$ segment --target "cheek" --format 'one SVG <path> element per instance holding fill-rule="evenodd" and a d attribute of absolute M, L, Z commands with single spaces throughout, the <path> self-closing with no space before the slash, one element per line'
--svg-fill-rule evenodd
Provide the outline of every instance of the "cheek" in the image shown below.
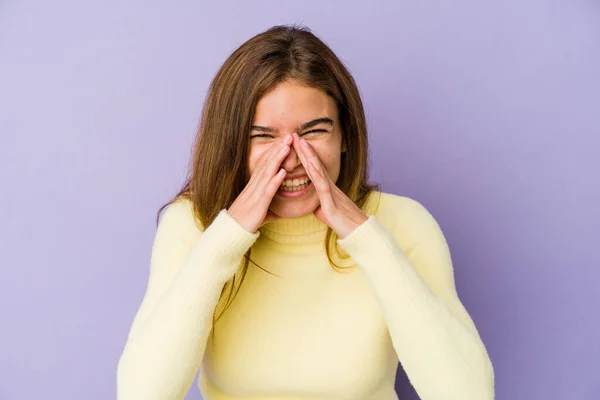
<path fill-rule="evenodd" d="M 248 156 L 248 170 L 250 175 L 252 174 L 255 169 L 259 159 L 263 151 L 262 150 L 258 148 L 253 147 L 249 149 Z"/>
<path fill-rule="evenodd" d="M 339 161 L 341 156 L 341 146 L 335 138 L 332 137 L 325 140 L 314 141 L 311 145 L 314 151 L 323 164 L 329 169 L 334 168 Z"/>
<path fill-rule="evenodd" d="M 319 159 L 323 165 L 328 174 L 331 175 L 336 173 L 338 168 L 339 168 L 335 155 L 328 151 L 324 151 L 326 152 L 316 152 Z"/>

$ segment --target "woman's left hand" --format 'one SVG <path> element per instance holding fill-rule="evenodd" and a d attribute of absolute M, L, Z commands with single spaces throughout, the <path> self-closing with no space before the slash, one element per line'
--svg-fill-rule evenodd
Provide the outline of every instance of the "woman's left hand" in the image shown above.
<path fill-rule="evenodd" d="M 368 219 L 368 217 L 352 200 L 345 195 L 330 178 L 325 168 L 315 152 L 307 141 L 299 137 L 298 133 L 293 133 L 294 138 L 293 145 L 313 184 L 316 190 L 320 200 L 320 205 L 313 213 L 319 220 L 325 223 L 333 229 L 341 240 L 347 237 L 351 232 Z"/>

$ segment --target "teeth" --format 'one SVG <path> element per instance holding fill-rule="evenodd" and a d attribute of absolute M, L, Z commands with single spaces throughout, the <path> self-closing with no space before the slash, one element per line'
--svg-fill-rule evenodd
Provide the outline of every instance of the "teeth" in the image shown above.
<path fill-rule="evenodd" d="M 287 191 L 293 191 L 300 190 L 306 187 L 311 182 L 309 178 L 289 180 L 284 182 L 280 186 L 280 190 Z"/>
<path fill-rule="evenodd" d="M 287 180 L 283 181 L 281 186 L 291 187 L 298 186 L 305 184 L 310 180 L 307 178 L 302 178 L 304 179 L 299 179 Z"/>

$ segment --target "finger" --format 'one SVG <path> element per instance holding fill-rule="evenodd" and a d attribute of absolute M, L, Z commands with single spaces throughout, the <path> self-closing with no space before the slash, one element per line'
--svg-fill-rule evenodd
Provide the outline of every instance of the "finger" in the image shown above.
<path fill-rule="evenodd" d="M 309 162 L 306 157 L 306 153 L 304 149 L 300 145 L 300 138 L 297 133 L 293 133 L 294 137 L 294 141 L 293 144 L 294 148 L 306 170 L 309 178 L 312 182 L 316 182 L 319 178 L 314 176 L 314 172 L 309 166 Z M 316 188 L 316 183 L 315 186 Z M 320 197 L 319 193 L 318 194 Z"/>
<path fill-rule="evenodd" d="M 331 183 L 330 179 L 326 178 L 319 170 L 317 170 L 312 162 L 308 161 L 308 170 L 312 177 L 311 178 L 316 189 L 321 203 L 322 208 L 325 210 L 332 210 L 335 204 L 333 200 L 332 193 Z"/>
<path fill-rule="evenodd" d="M 300 147 L 300 138 L 298 134 L 294 132 L 295 133 L 292 133 L 293 138 L 293 142 L 292 145 L 305 169 L 308 170 L 307 160 L 303 151 Z"/>
<path fill-rule="evenodd" d="M 313 179 L 308 170 L 309 169 L 308 164 L 309 160 L 307 159 L 306 152 L 301 146 L 300 143 L 300 138 L 298 134 L 297 133 L 293 133 L 294 138 L 293 145 L 294 148 L 299 158 L 305 169 L 309 175 L 309 177 L 312 181 Z"/>
<path fill-rule="evenodd" d="M 318 156 L 314 150 L 306 140 L 301 138 L 295 133 L 296 139 L 294 143 L 296 151 L 300 154 L 300 159 L 303 164 L 308 170 L 308 163 L 312 162 L 314 167 L 321 172 L 324 177 L 329 178 L 322 163 Z"/>
<path fill-rule="evenodd" d="M 265 160 L 263 165 L 261 171 L 259 171 L 259 181 L 267 185 L 270 179 L 277 173 L 280 166 L 283 161 L 289 152 L 290 148 L 291 137 L 288 135 L 282 138 L 279 147 L 269 154 Z"/>
<path fill-rule="evenodd" d="M 289 145 L 286 141 L 286 137 L 284 137 L 279 139 L 274 143 L 261 155 L 261 160 L 258 162 L 257 167 L 251 179 L 257 182 L 263 182 L 266 176 L 269 179 L 273 177 L 277 171 L 278 168 L 288 151 Z"/>
<path fill-rule="evenodd" d="M 267 186 L 272 178 L 279 172 L 278 170 L 281 164 L 290 151 L 290 145 L 289 143 L 291 138 L 285 137 L 281 139 L 282 142 L 279 147 L 269 154 L 267 156 L 261 168 L 258 172 L 257 181 L 261 191 L 264 191 L 266 186 Z"/>
<path fill-rule="evenodd" d="M 278 172 L 267 184 L 264 192 L 266 196 L 263 196 L 270 202 L 275 195 L 283 181 L 287 173 L 285 169 L 281 168 Z"/>
<path fill-rule="evenodd" d="M 320 159 L 314 150 L 306 140 L 302 139 L 300 141 L 300 147 L 303 147 L 306 154 L 307 161 L 313 164 L 313 167 L 317 169 L 323 176 L 324 178 L 328 178 L 326 171 Z"/>
<path fill-rule="evenodd" d="M 265 167 L 268 162 L 276 152 L 276 151 L 282 147 L 284 143 L 283 138 L 280 138 L 275 141 L 268 149 L 261 154 L 260 159 L 256 164 L 256 168 L 253 174 L 254 181 L 255 180 L 262 176 L 261 174 Z"/>

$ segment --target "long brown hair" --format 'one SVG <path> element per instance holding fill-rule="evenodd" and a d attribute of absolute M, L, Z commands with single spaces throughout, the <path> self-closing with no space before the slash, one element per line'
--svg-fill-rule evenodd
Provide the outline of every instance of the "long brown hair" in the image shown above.
<path fill-rule="evenodd" d="M 343 64 L 328 46 L 306 27 L 294 25 L 273 27 L 251 38 L 234 51 L 219 69 L 208 90 L 186 180 L 178 194 L 158 210 L 156 221 L 158 225 L 161 210 L 181 197 L 193 202 L 194 216 L 202 229 L 210 225 L 221 210 L 229 208 L 246 185 L 247 160 L 249 145 L 249 135 L 258 101 L 279 83 L 286 80 L 294 80 L 321 90 L 336 101 L 346 150 L 341 155 L 340 174 L 336 184 L 361 210 L 365 208 L 370 194 L 379 190 L 379 184 L 368 183 L 368 148 L 367 131 L 363 105 L 355 81 Z M 243 266 L 223 288 L 220 299 L 221 313 L 217 316 L 218 306 L 213 314 L 213 323 L 224 313 L 235 297 L 244 278 L 250 261 L 251 247 L 244 256 Z M 324 246 L 330 263 L 341 269 L 330 257 L 330 246 L 334 244 L 338 255 L 337 236 L 329 226 L 325 238 Z M 225 293 L 229 294 L 224 306 Z"/>

